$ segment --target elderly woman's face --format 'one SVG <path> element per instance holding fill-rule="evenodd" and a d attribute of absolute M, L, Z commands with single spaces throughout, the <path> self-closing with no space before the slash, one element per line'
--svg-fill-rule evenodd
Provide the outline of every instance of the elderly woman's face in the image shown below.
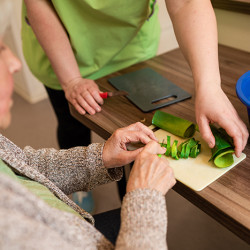
<path fill-rule="evenodd" d="M 14 87 L 13 79 L 12 75 L 16 72 L 21 69 L 21 64 L 19 60 L 15 57 L 9 48 L 2 42 L 1 37 L 0 39 L 0 128 L 5 129 L 10 124 L 11 118 L 10 109 L 13 103 L 12 98 L 13 87 Z"/>

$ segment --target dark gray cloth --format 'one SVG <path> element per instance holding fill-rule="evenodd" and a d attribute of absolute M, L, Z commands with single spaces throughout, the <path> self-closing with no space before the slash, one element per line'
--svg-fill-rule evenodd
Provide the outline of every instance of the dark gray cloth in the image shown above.
<path fill-rule="evenodd" d="M 95 224 L 95 228 L 103 234 L 111 243 L 115 245 L 117 237 L 118 237 L 119 230 L 120 228 L 121 220 L 120 216 L 121 210 L 120 208 L 118 209 L 117 209 L 94 215 Z"/>

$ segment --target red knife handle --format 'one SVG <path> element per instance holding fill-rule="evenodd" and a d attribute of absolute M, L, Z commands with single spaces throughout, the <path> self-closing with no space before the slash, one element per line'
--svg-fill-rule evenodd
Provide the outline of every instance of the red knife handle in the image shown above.
<path fill-rule="evenodd" d="M 102 92 L 104 93 L 99 93 L 100 97 L 104 98 L 102 99 L 107 99 L 108 97 L 108 92 Z"/>

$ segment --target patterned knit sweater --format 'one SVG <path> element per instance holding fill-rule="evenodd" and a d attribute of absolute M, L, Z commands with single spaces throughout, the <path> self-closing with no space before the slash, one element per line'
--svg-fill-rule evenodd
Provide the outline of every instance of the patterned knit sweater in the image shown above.
<path fill-rule="evenodd" d="M 27 146 L 24 151 L 0 134 L 0 158 L 17 173 L 40 183 L 47 187 L 51 192 L 81 215 L 83 219 L 73 214 L 53 208 L 16 181 L 4 174 L 0 174 L 0 249 L 96 249 L 167 249 L 166 240 L 167 219 L 165 199 L 158 191 L 146 189 L 140 189 L 126 194 L 123 200 L 121 212 L 121 226 L 115 247 L 93 226 L 94 222 L 93 217 L 68 198 L 67 194 L 78 191 L 89 191 L 95 187 L 121 178 L 122 174 L 121 168 L 107 169 L 103 166 L 102 156 L 103 144 L 92 144 L 87 147 L 77 147 L 67 150 L 44 149 L 36 150 Z"/>

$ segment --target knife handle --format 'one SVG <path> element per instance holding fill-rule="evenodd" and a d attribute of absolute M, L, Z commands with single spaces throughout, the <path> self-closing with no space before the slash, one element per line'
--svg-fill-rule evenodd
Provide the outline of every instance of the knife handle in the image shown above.
<path fill-rule="evenodd" d="M 102 99 L 107 99 L 108 97 L 108 92 L 102 92 L 104 93 L 99 93 L 100 97 L 104 98 Z"/>

